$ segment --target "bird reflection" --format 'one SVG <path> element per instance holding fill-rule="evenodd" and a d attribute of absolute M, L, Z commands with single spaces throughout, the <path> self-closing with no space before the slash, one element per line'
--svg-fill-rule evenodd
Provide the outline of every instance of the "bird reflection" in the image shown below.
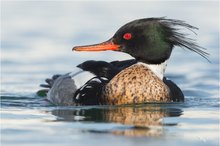
<path fill-rule="evenodd" d="M 111 123 L 122 124 L 122 128 L 112 128 L 108 130 L 104 130 L 84 129 L 83 131 L 95 133 L 111 133 L 116 135 L 137 136 L 162 136 L 164 133 L 163 126 L 168 124 L 163 123 L 163 118 L 168 117 L 176 117 L 181 116 L 182 110 L 178 108 L 173 108 L 169 106 L 163 106 L 155 104 L 145 104 L 147 105 L 129 106 L 118 106 L 98 107 L 78 108 L 56 109 L 51 112 L 57 117 L 55 121 L 73 121 L 104 123 Z M 178 123 L 173 123 L 168 126 L 174 126 Z"/>

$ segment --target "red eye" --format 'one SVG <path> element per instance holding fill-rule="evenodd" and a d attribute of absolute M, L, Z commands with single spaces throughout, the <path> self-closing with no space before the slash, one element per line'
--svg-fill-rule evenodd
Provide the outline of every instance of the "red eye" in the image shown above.
<path fill-rule="evenodd" d="M 125 33 L 123 36 L 124 39 L 126 40 L 130 40 L 132 37 L 131 33 Z"/>

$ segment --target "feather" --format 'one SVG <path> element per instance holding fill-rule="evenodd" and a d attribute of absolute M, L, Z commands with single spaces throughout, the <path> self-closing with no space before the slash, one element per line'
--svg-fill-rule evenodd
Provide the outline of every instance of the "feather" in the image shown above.
<path fill-rule="evenodd" d="M 189 30 L 195 34 L 196 35 L 195 29 L 196 30 L 198 30 L 198 28 L 186 23 L 185 21 L 172 19 L 167 19 L 164 17 L 160 17 L 162 18 L 155 18 L 155 20 L 159 21 L 161 24 L 170 35 L 169 37 L 169 41 L 173 44 L 182 48 L 186 48 L 198 54 L 204 58 L 208 61 L 210 62 L 208 58 L 209 54 L 210 53 L 206 52 L 207 49 L 198 45 L 194 39 L 188 37 L 188 34 L 187 34 L 180 32 L 181 28 L 185 28 Z"/>

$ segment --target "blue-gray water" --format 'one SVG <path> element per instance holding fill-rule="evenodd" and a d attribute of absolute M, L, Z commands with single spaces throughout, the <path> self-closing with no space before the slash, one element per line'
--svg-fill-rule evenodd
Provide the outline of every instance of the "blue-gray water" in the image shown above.
<path fill-rule="evenodd" d="M 1 7 L 1 112 L 1 146 L 43 146 L 47 145 L 60 146 L 108 145 L 125 145 L 129 146 L 144 145 L 199 146 L 219 146 L 219 26 L 219 1 L 199 1 L 189 2 L 168 1 L 128 2 L 124 1 L 118 2 L 81 1 L 51 2 L 24 2 L 3 1 Z M 210 63 L 195 53 L 179 48 L 174 48 L 166 73 L 168 77 L 181 87 L 186 97 L 185 103 L 176 104 L 147 104 L 132 106 L 96 106 L 74 107 L 56 107 L 49 104 L 46 100 L 35 95 L 36 90 L 40 89 L 39 84 L 44 82 L 44 79 L 56 73 L 67 73 L 77 64 L 87 59 L 106 60 L 122 60 L 130 57 L 128 55 L 114 52 L 86 53 L 71 52 L 71 48 L 76 45 L 96 43 L 104 41 L 111 37 L 120 26 L 134 19 L 152 16 L 174 18 L 184 20 L 193 25 L 199 27 L 196 35 L 191 35 L 201 46 L 205 47 L 210 54 Z"/>

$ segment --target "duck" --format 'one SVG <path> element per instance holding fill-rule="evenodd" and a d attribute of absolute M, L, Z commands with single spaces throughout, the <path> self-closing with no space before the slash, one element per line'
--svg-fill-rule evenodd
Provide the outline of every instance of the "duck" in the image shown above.
<path fill-rule="evenodd" d="M 47 84 L 41 84 L 41 87 L 44 87 L 47 92 L 46 95 L 47 100 L 56 105 L 66 106 L 71 105 L 126 105 L 131 104 L 154 103 L 184 102 L 184 95 L 180 88 L 175 83 L 164 76 L 168 61 L 171 55 L 172 51 L 175 47 L 185 48 L 198 54 L 208 60 L 208 54 L 203 47 L 199 46 L 196 42 L 185 34 L 180 32 L 180 28 L 187 29 L 194 33 L 194 30 L 198 28 L 186 23 L 185 21 L 173 19 L 168 19 L 164 17 L 153 17 L 151 18 L 145 18 L 134 20 L 120 27 L 112 37 L 106 41 L 101 43 L 91 45 L 77 46 L 73 47 L 71 51 L 77 51 L 81 52 L 86 51 L 92 52 L 97 51 L 117 51 L 129 54 L 133 59 L 118 61 L 118 60 L 110 62 L 105 61 L 89 60 L 82 63 L 76 66 L 73 71 L 62 75 L 55 75 L 45 80 Z"/>

